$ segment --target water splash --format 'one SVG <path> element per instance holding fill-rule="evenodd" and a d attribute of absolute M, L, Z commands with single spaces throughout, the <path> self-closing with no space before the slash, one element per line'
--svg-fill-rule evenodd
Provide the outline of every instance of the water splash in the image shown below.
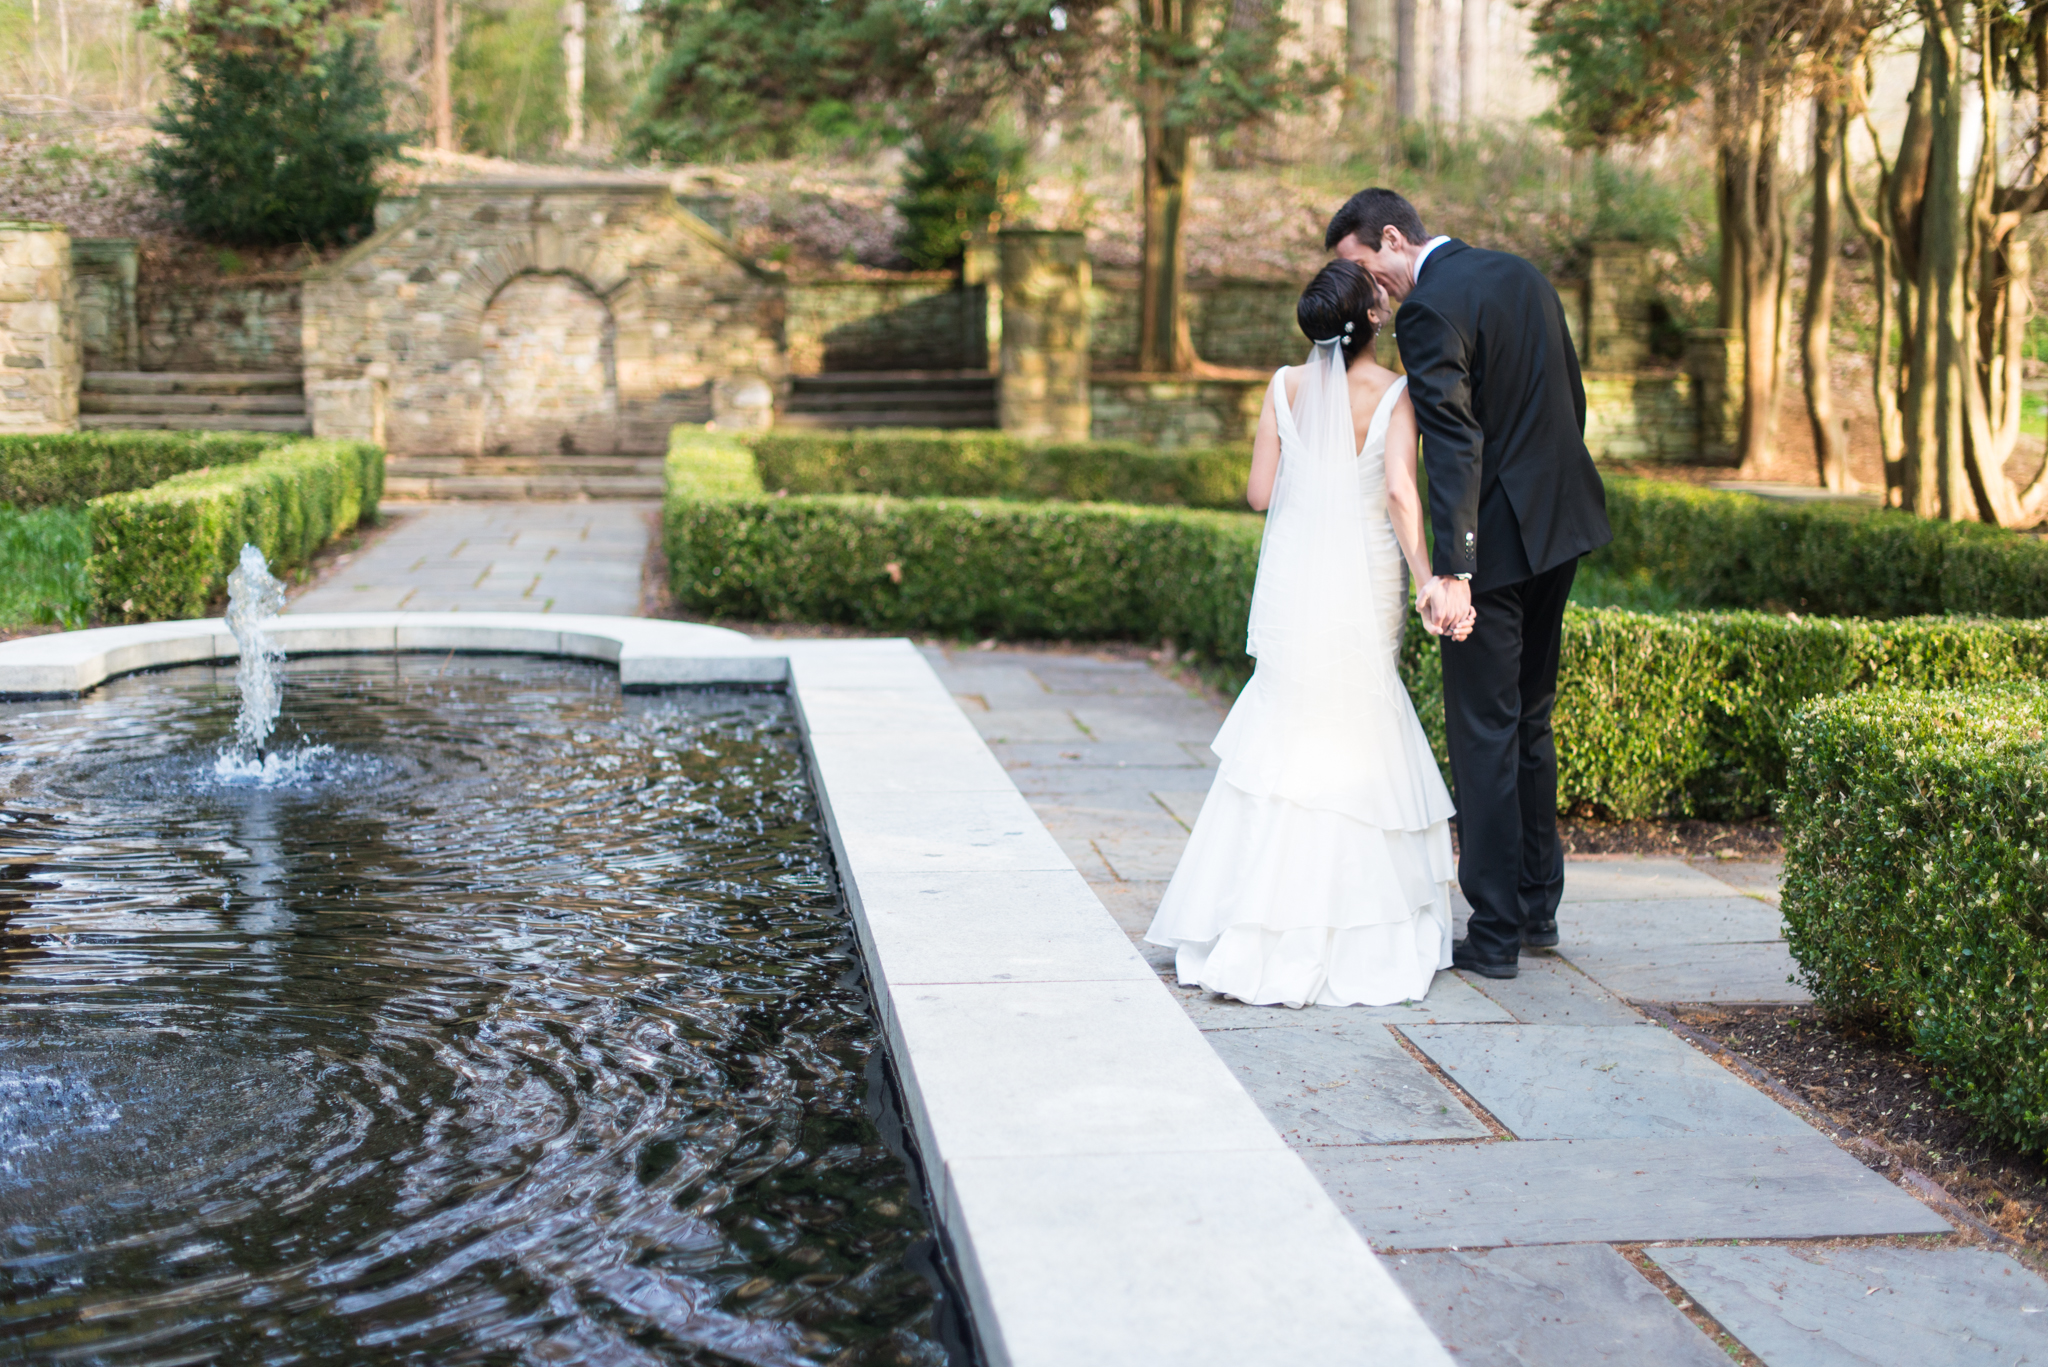
<path fill-rule="evenodd" d="M 281 671 L 284 654 L 269 634 L 269 628 L 285 603 L 285 586 L 268 571 L 267 561 L 260 549 L 245 542 L 238 566 L 228 577 L 230 603 L 226 621 L 240 648 L 236 679 L 241 696 L 241 708 L 235 724 L 235 759 L 246 762 L 252 758 L 259 766 L 266 761 L 265 747 L 281 709 Z"/>

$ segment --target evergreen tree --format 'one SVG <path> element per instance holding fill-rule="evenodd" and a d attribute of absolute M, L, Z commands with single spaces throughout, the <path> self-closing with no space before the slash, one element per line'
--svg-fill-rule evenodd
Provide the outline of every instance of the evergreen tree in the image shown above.
<path fill-rule="evenodd" d="M 322 245 L 351 241 L 369 230 L 377 197 L 375 170 L 402 146 L 402 136 L 385 131 L 386 103 L 374 47 L 363 35 L 339 26 L 311 34 L 217 22 L 205 30 L 186 30 L 172 90 L 156 125 L 166 138 L 150 150 L 147 176 L 174 205 L 185 228 L 200 237 L 234 244 L 265 245 L 299 242 Z"/>
<path fill-rule="evenodd" d="M 904 193 L 895 203 L 906 224 L 897 244 L 911 264 L 922 269 L 944 269 L 960 263 L 969 233 L 988 228 L 1005 211 L 1024 170 L 1026 148 L 989 131 L 943 126 L 923 133 L 904 170 Z"/>

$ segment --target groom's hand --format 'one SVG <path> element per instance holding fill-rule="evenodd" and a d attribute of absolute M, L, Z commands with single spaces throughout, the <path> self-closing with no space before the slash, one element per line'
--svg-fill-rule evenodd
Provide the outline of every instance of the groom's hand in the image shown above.
<path fill-rule="evenodd" d="M 1471 593 L 1469 580 L 1446 577 L 1433 578 L 1436 624 L 1435 629 L 1441 633 L 1467 616 L 1471 606 Z"/>

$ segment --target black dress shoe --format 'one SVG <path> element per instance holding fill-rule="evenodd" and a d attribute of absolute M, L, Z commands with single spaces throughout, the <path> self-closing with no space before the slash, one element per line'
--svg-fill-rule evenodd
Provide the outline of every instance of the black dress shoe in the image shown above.
<path fill-rule="evenodd" d="M 1524 948 L 1551 948 L 1557 946 L 1560 940 L 1555 919 L 1526 922 L 1521 935 L 1521 943 Z"/>
<path fill-rule="evenodd" d="M 1491 979 L 1515 979 L 1518 975 L 1518 965 L 1513 959 L 1503 963 L 1481 960 L 1470 950 L 1468 940 L 1460 939 L 1453 942 L 1452 965 L 1454 969 L 1472 972 Z"/>

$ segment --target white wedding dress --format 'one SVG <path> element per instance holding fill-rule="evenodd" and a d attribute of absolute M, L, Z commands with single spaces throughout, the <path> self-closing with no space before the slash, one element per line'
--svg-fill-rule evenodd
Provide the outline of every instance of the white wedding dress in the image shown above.
<path fill-rule="evenodd" d="M 1282 370 L 1271 385 L 1282 450 L 1251 607 L 1248 647 L 1257 667 L 1212 744 L 1221 764 L 1146 940 L 1175 948 L 1179 980 L 1253 1004 L 1379 1005 L 1424 997 L 1436 971 L 1451 966 L 1452 802 L 1395 665 L 1408 607 L 1408 576 L 1386 507 L 1384 454 L 1390 413 L 1407 380 L 1397 379 L 1378 403 L 1362 450 L 1352 451 L 1355 431 L 1340 346 L 1322 342 L 1312 354 L 1291 407 Z"/>

